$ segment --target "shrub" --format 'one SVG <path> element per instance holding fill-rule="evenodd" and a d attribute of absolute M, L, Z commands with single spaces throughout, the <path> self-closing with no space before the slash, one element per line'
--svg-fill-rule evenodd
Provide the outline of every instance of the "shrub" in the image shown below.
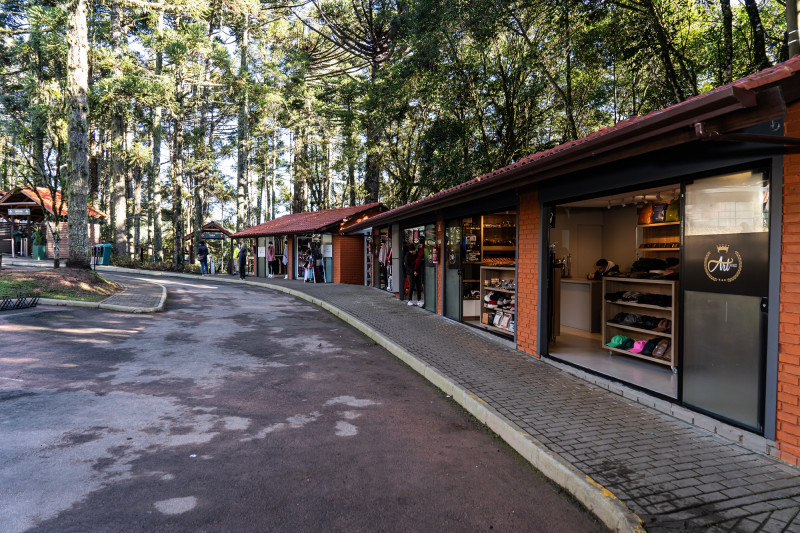
<path fill-rule="evenodd" d="M 112 255 L 110 261 L 111 265 L 125 268 L 138 269 L 161 271 L 186 273 L 195 274 L 200 274 L 201 270 L 199 265 L 187 264 L 175 264 L 171 262 L 162 262 L 140 261 L 123 256 L 116 255 Z"/>

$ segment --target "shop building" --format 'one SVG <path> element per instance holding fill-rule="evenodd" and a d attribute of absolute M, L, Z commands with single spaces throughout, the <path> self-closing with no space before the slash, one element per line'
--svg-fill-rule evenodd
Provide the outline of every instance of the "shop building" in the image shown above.
<path fill-rule="evenodd" d="M 232 234 L 231 239 L 246 239 L 249 243 L 249 248 L 255 252 L 255 261 L 250 269 L 257 277 L 268 277 L 271 271 L 278 276 L 294 279 L 303 279 L 308 248 L 316 250 L 319 256 L 319 271 L 325 282 L 363 284 L 366 276 L 365 255 L 366 240 L 360 235 L 346 235 L 342 232 L 350 226 L 387 210 L 383 204 L 371 203 L 365 205 L 291 214 L 283 216 Z M 272 271 L 268 260 L 271 245 L 274 249 Z M 284 256 L 289 257 L 286 266 L 283 260 Z"/>
<path fill-rule="evenodd" d="M 66 200 L 62 202 L 61 191 L 56 191 L 54 199 L 50 189 L 43 187 L 26 187 L 12 190 L 4 194 L 0 194 L 0 253 L 12 254 L 12 248 L 15 255 L 21 253 L 26 256 L 32 256 L 34 248 L 33 233 L 38 227 L 47 241 L 43 251 L 47 258 L 54 258 L 55 250 L 54 225 L 45 224 L 45 214 L 51 216 L 59 212 L 61 221 L 58 228 L 59 240 L 59 254 L 62 259 L 68 258 L 69 250 L 69 234 L 67 221 L 68 207 Z M 91 205 L 88 205 L 88 231 L 90 247 L 100 242 L 100 224 L 108 216 Z M 14 236 L 21 234 L 22 238 L 18 249 Z"/>
<path fill-rule="evenodd" d="M 627 120 L 583 138 L 522 159 L 509 166 L 352 226 L 349 230 L 369 233 L 372 238 L 401 248 L 410 228 L 425 228 L 426 257 L 430 257 L 431 281 L 426 274 L 426 291 L 433 291 L 429 310 L 512 339 L 518 350 L 534 356 L 550 358 L 615 380 L 775 442 L 779 457 L 796 465 L 800 457 L 800 284 L 800 191 L 800 57 L 657 112 Z M 368 252 L 367 263 L 381 259 L 374 246 Z M 372 276 L 372 285 L 382 289 L 380 277 Z M 590 279 L 587 274 L 617 266 Z M 399 261 L 388 264 L 397 273 Z"/>

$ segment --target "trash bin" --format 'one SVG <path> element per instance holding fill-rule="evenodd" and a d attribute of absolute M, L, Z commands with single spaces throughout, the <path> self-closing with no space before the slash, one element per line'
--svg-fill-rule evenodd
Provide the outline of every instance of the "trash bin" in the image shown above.
<path fill-rule="evenodd" d="M 98 249 L 98 255 L 97 264 L 106 266 L 110 265 L 110 261 L 112 246 L 111 244 L 100 244 L 102 245 L 97 245 Z"/>

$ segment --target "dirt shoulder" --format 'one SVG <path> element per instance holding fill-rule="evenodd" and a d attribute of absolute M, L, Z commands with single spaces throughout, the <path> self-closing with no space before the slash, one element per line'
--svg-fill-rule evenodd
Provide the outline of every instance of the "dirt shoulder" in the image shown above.
<path fill-rule="evenodd" d="M 122 287 L 99 276 L 96 272 L 89 270 L 64 268 L 43 270 L 30 270 L 29 269 L 6 269 L 0 270 L 0 297 L 35 296 L 46 298 L 67 300 L 100 301 L 123 290 Z"/>

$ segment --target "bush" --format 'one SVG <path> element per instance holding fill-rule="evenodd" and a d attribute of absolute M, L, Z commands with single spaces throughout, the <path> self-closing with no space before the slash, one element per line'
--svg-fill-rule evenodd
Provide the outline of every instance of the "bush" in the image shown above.
<path fill-rule="evenodd" d="M 140 261 L 126 257 L 117 255 L 111 255 L 110 262 L 111 265 L 125 268 L 150 270 L 196 274 L 200 274 L 201 270 L 199 265 L 187 264 L 176 264 L 169 262 L 162 262 Z"/>

